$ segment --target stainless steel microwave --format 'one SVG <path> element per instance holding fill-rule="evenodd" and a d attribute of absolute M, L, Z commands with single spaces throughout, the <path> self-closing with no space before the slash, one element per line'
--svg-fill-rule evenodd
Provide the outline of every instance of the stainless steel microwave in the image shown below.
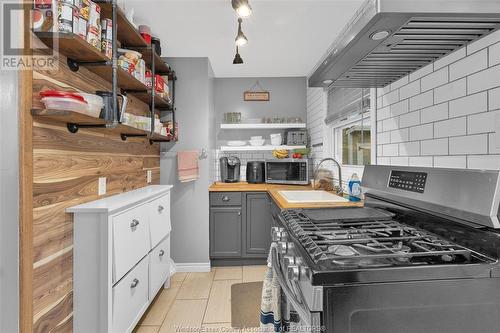
<path fill-rule="evenodd" d="M 265 174 L 266 178 L 266 183 L 276 184 L 309 185 L 309 166 L 310 164 L 308 159 L 273 159 L 266 161 L 266 170 Z"/>

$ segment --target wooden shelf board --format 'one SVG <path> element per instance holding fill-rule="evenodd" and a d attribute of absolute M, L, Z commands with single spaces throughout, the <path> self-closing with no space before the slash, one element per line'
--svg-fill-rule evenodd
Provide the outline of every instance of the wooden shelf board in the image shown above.
<path fill-rule="evenodd" d="M 221 124 L 220 127 L 222 129 L 279 129 L 306 128 L 306 123 L 256 123 L 252 124 L 248 123 L 239 123 L 235 124 Z"/>
<path fill-rule="evenodd" d="M 89 115 L 77 112 L 71 111 L 58 110 L 48 109 L 32 109 L 32 115 L 36 118 L 44 119 L 55 123 L 64 124 L 72 123 L 80 125 L 101 125 L 105 124 L 105 120 L 101 118 L 97 118 Z M 104 130 L 111 133 L 122 134 L 126 134 L 147 135 L 149 132 L 127 125 L 123 124 L 119 124 L 116 128 L 105 128 Z"/>
<path fill-rule="evenodd" d="M 81 38 L 77 35 L 72 33 L 64 33 L 42 32 L 35 32 L 36 36 L 49 47 L 54 49 L 68 58 L 78 61 L 92 62 L 107 61 L 111 61 L 107 57 L 96 48 L 94 47 L 85 40 Z M 57 45 L 53 45 L 55 41 Z"/>
<path fill-rule="evenodd" d="M 118 87 L 125 90 L 140 91 L 146 91 L 147 89 L 146 85 L 121 68 L 118 67 L 117 71 L 118 77 Z M 88 66 L 87 69 L 92 72 L 100 76 L 109 82 L 111 82 L 112 78 L 112 66 Z"/>
<path fill-rule="evenodd" d="M 166 100 L 157 95 L 155 95 L 155 107 L 158 108 L 171 108 L 171 104 Z M 139 92 L 132 94 L 136 97 L 142 101 L 148 104 L 150 103 L 151 99 L 151 91 L 146 91 L 148 92 Z"/>
<path fill-rule="evenodd" d="M 122 8 L 117 7 L 117 37 L 120 42 L 123 48 L 132 47 L 145 47 L 149 46 L 147 43 L 136 29 L 130 22 L 126 17 L 125 13 L 120 9 Z M 101 9 L 101 17 L 108 18 L 112 18 L 112 5 L 109 3 L 100 3 Z"/>
<path fill-rule="evenodd" d="M 152 67 L 151 58 L 153 52 L 154 52 L 155 62 L 155 66 L 156 74 L 163 75 L 168 75 L 171 80 L 172 78 L 172 72 L 169 67 L 163 59 L 155 52 L 153 50 L 150 46 L 146 48 L 137 48 L 137 52 L 138 50 L 142 55 L 147 67 L 150 68 Z"/>
<path fill-rule="evenodd" d="M 150 138 L 154 140 L 162 140 L 166 142 L 172 142 L 173 140 L 168 138 L 168 137 L 161 135 L 157 133 L 153 133 L 153 134 Z"/>
<path fill-rule="evenodd" d="M 281 149 L 288 150 L 299 149 L 303 149 L 307 147 L 305 146 L 288 146 L 284 145 L 280 146 L 273 146 L 269 145 L 259 146 L 253 146 L 247 145 L 245 146 L 221 146 L 221 151 L 271 151 Z"/>

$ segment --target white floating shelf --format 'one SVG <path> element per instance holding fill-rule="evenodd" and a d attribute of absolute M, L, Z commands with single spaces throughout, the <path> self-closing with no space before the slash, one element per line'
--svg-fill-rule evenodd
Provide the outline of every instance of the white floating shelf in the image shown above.
<path fill-rule="evenodd" d="M 245 146 L 221 146 L 221 151 L 271 151 L 279 149 L 289 150 L 298 149 L 303 149 L 307 147 L 305 146 L 288 146 L 284 145 L 280 146 L 270 146 L 272 145 L 256 146 L 247 145 Z"/>
<path fill-rule="evenodd" d="M 235 124 L 221 124 L 221 129 L 291 129 L 306 128 L 308 124 L 304 123 L 256 123 L 252 124 L 248 123 L 239 123 Z"/>

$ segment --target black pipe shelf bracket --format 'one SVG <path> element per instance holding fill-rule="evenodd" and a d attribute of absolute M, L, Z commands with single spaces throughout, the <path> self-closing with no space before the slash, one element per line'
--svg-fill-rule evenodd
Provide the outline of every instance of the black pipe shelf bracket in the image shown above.
<path fill-rule="evenodd" d="M 80 128 L 105 128 L 108 126 L 105 124 L 83 124 L 71 123 L 67 123 L 67 128 L 69 132 L 73 134 L 77 133 Z"/>
<path fill-rule="evenodd" d="M 69 68 L 72 72 L 78 72 L 80 68 L 80 66 L 88 67 L 93 66 L 112 66 L 112 61 L 101 61 L 91 62 L 77 61 L 73 59 L 69 58 L 67 58 L 67 64 Z"/>
<path fill-rule="evenodd" d="M 148 137 L 148 135 L 146 134 L 133 134 L 121 133 L 120 136 L 123 141 L 125 141 L 128 139 L 126 138 L 143 137 Z"/>

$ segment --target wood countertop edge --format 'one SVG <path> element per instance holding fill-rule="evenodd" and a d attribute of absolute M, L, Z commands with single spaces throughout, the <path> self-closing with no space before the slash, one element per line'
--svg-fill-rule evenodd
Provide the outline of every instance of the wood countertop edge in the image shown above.
<path fill-rule="evenodd" d="M 267 192 L 280 209 L 317 208 L 357 208 L 364 207 L 364 202 L 330 203 L 308 203 L 306 204 L 288 203 L 278 192 L 282 190 L 313 190 L 312 186 L 286 185 L 264 184 L 250 184 L 245 182 L 233 183 L 222 183 L 216 182 L 209 187 L 209 193 L 226 192 Z"/>

